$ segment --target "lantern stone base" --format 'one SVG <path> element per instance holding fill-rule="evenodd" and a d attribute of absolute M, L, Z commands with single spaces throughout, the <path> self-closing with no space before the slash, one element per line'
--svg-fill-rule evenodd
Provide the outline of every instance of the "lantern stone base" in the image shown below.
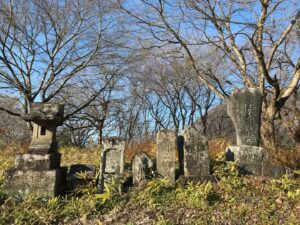
<path fill-rule="evenodd" d="M 38 170 L 16 169 L 8 169 L 5 173 L 5 179 L 4 190 L 6 194 L 18 197 L 24 198 L 28 196 L 33 194 L 39 197 L 54 197 L 62 193 L 66 183 L 67 171 L 67 167 L 62 167 L 58 169 L 48 170 Z"/>

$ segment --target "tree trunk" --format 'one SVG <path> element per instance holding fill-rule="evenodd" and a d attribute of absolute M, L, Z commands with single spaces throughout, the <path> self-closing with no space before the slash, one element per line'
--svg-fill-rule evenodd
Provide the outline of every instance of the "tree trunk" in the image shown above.
<path fill-rule="evenodd" d="M 98 134 L 98 145 L 101 147 L 102 146 L 103 132 L 104 121 L 100 121 L 97 128 Z"/>
<path fill-rule="evenodd" d="M 275 128 L 275 116 L 277 112 L 276 108 L 273 106 L 266 106 L 266 104 L 263 104 L 262 113 L 261 135 L 261 136 L 263 143 L 263 145 L 264 147 L 272 152 L 275 152 L 277 149 L 276 137 Z"/>

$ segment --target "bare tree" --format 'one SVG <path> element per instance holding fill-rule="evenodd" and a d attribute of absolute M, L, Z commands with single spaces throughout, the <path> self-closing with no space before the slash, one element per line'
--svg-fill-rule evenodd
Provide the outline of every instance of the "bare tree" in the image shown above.
<path fill-rule="evenodd" d="M 69 145 L 80 147 L 86 147 L 90 142 L 95 134 L 95 130 L 93 126 L 86 121 L 76 117 L 72 117 L 64 123 L 63 127 L 60 128 L 58 134 L 58 142 L 62 145 L 71 146 Z"/>
<path fill-rule="evenodd" d="M 29 111 L 31 103 L 35 101 L 47 102 L 50 101 L 62 91 L 77 83 L 79 74 L 87 73 L 92 61 L 95 60 L 98 53 L 103 47 L 103 39 L 110 28 L 109 22 L 106 21 L 109 10 L 104 1 L 87 1 L 33 0 L 25 1 L 18 0 L 14 1 L 1 1 L 0 12 L 0 89 L 23 98 L 25 112 Z M 87 106 L 100 92 L 100 90 L 88 99 L 74 112 L 69 112 L 72 114 Z M 19 116 L 19 114 L 11 111 L 1 106 L 0 110 L 4 110 L 12 115 Z"/>
<path fill-rule="evenodd" d="M 197 75 L 198 79 L 206 85 L 220 98 L 226 101 L 231 91 L 242 86 L 249 87 L 257 87 L 263 96 L 262 137 L 266 146 L 272 149 L 276 149 L 275 130 L 274 124 L 282 108 L 295 89 L 300 78 L 299 40 L 297 36 L 297 23 L 299 23 L 300 9 L 297 1 L 289 0 L 279 0 L 275 1 L 267 0 L 253 1 L 182 0 L 178 1 L 160 0 L 151 1 L 139 0 L 134 5 L 119 1 L 119 5 L 128 16 L 130 21 L 135 24 L 134 29 L 137 38 L 140 43 L 140 47 L 144 49 L 156 49 L 165 57 L 171 53 L 188 59 L 191 67 Z M 209 62 L 206 58 L 211 55 Z M 198 51 L 204 53 L 199 56 Z"/>
<path fill-rule="evenodd" d="M 287 103 L 283 108 L 281 115 L 280 113 L 282 124 L 279 124 L 279 126 L 282 125 L 285 127 L 285 131 L 288 131 L 290 137 L 293 138 L 296 143 L 300 143 L 300 99 L 299 86 L 294 92 L 292 96 Z"/>
<path fill-rule="evenodd" d="M 15 146 L 19 147 L 22 146 L 26 145 L 25 146 L 29 144 L 30 136 L 31 133 L 29 128 L 26 126 L 26 122 L 24 121 L 20 118 L 15 118 L 14 116 L 10 115 L 6 112 L 0 111 L 0 147 Z M 16 98 L 12 98 L 8 96 L 0 95 L 0 105 L 12 111 L 17 111 L 21 106 L 20 102 Z"/>
<path fill-rule="evenodd" d="M 197 117 L 200 117 L 203 124 L 202 129 L 205 134 L 206 130 L 206 116 L 215 99 L 214 94 L 197 80 L 195 76 L 187 65 L 179 59 L 163 60 L 160 61 L 152 59 L 151 63 L 147 62 L 143 65 L 142 69 L 137 68 L 136 75 L 132 77 L 132 82 L 135 82 L 134 86 L 138 87 L 136 93 L 142 101 L 148 112 L 155 122 L 155 127 L 154 131 L 157 131 L 157 128 L 170 128 L 178 130 L 194 123 Z"/>

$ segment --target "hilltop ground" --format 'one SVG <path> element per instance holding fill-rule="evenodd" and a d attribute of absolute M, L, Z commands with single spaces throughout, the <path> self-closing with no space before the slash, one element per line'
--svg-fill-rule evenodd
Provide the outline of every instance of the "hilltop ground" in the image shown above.
<path fill-rule="evenodd" d="M 1 152 L 0 156 L 0 224 L 132 224 L 157 224 L 161 225 L 174 224 L 299 224 L 300 218 L 300 181 L 287 176 L 278 179 L 246 177 L 239 174 L 234 163 L 225 164 L 217 160 L 223 156 L 218 149 L 223 149 L 227 143 L 223 140 L 217 140 L 210 143 L 210 154 L 215 160 L 212 164 L 212 170 L 217 179 L 201 184 L 189 184 L 183 187 L 179 182 L 172 186 L 162 179 L 152 179 L 142 191 L 132 190 L 120 195 L 114 185 L 109 186 L 106 193 L 101 195 L 96 194 L 93 181 L 89 182 L 75 192 L 61 197 L 49 199 L 38 199 L 32 196 L 22 201 L 4 196 L 1 190 L 3 182 L 3 173 L 5 169 L 13 165 L 16 150 L 12 149 Z M 62 148 L 63 157 L 62 164 L 67 165 L 82 163 L 99 165 L 99 152 L 98 148 L 90 149 Z M 148 149 L 148 153 L 153 156 L 155 145 L 151 142 L 146 142 L 127 149 L 127 169 L 131 158 L 136 151 L 142 147 Z M 297 165 L 295 160 L 291 164 L 296 170 Z M 287 161 L 289 157 L 280 156 Z M 130 176 L 130 172 L 126 172 L 127 176 Z"/>

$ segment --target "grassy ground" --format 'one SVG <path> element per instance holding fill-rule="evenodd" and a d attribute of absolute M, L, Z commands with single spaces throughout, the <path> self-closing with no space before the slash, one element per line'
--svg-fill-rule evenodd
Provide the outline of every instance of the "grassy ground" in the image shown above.
<path fill-rule="evenodd" d="M 184 224 L 300 224 L 300 184 L 299 180 L 285 176 L 280 179 L 255 178 L 240 176 L 237 171 L 235 163 L 213 163 L 213 171 L 217 178 L 215 181 L 198 184 L 189 184 L 183 187 L 178 183 L 172 186 L 164 179 L 152 179 L 142 191 L 132 190 L 121 195 L 113 185 L 107 187 L 107 192 L 101 195 L 96 193 L 93 181 L 72 194 L 66 196 L 48 199 L 39 199 L 33 196 L 21 201 L 4 195 L 1 190 L 4 181 L 3 172 L 8 167 L 13 165 L 15 154 L 10 152 L 0 153 L 0 224 L 128 224 L 155 224 L 159 225 Z M 63 165 L 82 163 L 98 165 L 99 153 L 97 149 L 88 150 L 71 148 L 65 148 L 61 150 L 63 154 Z"/>

